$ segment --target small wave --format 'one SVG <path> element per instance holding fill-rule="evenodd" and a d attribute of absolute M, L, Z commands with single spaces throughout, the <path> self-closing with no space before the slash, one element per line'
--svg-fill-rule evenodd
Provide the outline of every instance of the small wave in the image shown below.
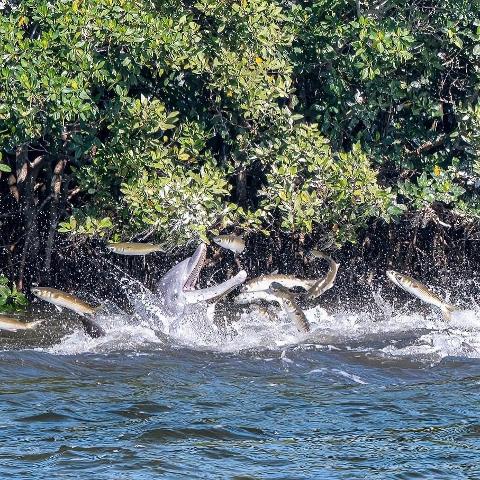
<path fill-rule="evenodd" d="M 309 371 L 308 374 L 311 375 L 321 373 L 323 376 L 333 374 L 336 376 L 340 376 L 349 380 L 351 380 L 355 383 L 363 385 L 367 385 L 369 383 L 355 374 L 349 373 L 343 370 L 334 368 L 333 369 L 325 368 L 317 368 Z"/>
<path fill-rule="evenodd" d="M 32 423 L 30 422 L 63 422 L 72 418 L 68 416 L 51 411 L 48 411 L 37 414 L 19 418 L 16 419 L 16 421 Z"/>
<path fill-rule="evenodd" d="M 228 429 L 220 425 L 207 428 L 155 428 L 151 429 L 146 432 L 141 434 L 139 438 L 142 442 L 174 442 L 180 440 L 187 439 L 229 440 L 240 440 L 244 441 L 249 440 L 260 440 L 264 438 L 258 429 L 246 429 L 242 430 L 238 429 Z"/>
<path fill-rule="evenodd" d="M 432 360 L 440 360 L 446 357 L 457 357 L 480 358 L 480 331 L 473 335 L 461 330 L 451 330 L 444 332 L 433 332 L 420 336 L 413 344 L 399 348 L 394 345 L 390 345 L 380 350 L 384 353 L 393 356 L 405 356 L 421 358 L 428 358 Z"/>
<path fill-rule="evenodd" d="M 338 369 L 332 369 L 332 371 L 340 375 L 341 376 L 354 381 L 356 383 L 365 385 L 369 383 L 361 379 L 358 375 L 352 374 L 342 370 Z"/>

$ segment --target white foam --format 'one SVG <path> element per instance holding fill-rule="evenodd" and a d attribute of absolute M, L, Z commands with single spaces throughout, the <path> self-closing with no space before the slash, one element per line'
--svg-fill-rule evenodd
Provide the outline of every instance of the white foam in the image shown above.
<path fill-rule="evenodd" d="M 164 339 L 154 330 L 150 326 L 134 321 L 131 316 L 119 315 L 112 316 L 100 315 L 94 319 L 102 326 L 106 335 L 98 338 L 93 338 L 88 335 L 81 329 L 67 335 L 57 344 L 46 349 L 50 354 L 71 355 L 90 352 L 105 353 L 116 351 L 134 351 L 142 348 L 154 346 L 155 349 L 161 349 L 164 343 Z"/>
<path fill-rule="evenodd" d="M 392 356 L 425 357 L 430 357 L 434 360 L 438 360 L 447 357 L 457 357 L 480 358 L 480 331 L 473 335 L 471 333 L 459 330 L 451 330 L 447 332 L 435 331 L 421 336 L 410 345 L 404 347 L 398 348 L 393 345 L 390 345 L 382 349 L 382 352 Z"/>
<path fill-rule="evenodd" d="M 365 385 L 369 383 L 363 380 L 357 375 L 349 373 L 343 370 L 337 369 L 332 369 L 332 372 L 334 372 L 345 378 L 352 380 L 357 383 Z"/>
<path fill-rule="evenodd" d="M 219 317 L 211 305 L 199 304 L 189 308 L 185 315 L 176 319 L 167 317 L 163 314 L 156 297 L 147 291 L 130 295 L 137 315 L 117 314 L 105 314 L 95 318 L 106 331 L 104 338 L 92 339 L 80 331 L 66 336 L 47 351 L 57 354 L 74 354 L 88 352 L 107 352 L 117 350 L 137 351 L 146 348 L 160 349 L 172 346 L 185 346 L 195 349 L 206 349 L 225 352 L 235 352 L 248 349 L 283 349 L 295 345 L 333 351 L 346 350 L 366 351 L 394 357 L 427 357 L 436 361 L 448 356 L 458 356 L 480 358 L 480 307 L 454 312 L 450 321 L 446 322 L 434 308 L 426 315 L 415 311 L 416 304 L 409 304 L 401 310 L 388 303 L 377 292 L 372 303 L 381 311 L 380 315 L 372 313 L 371 305 L 329 313 L 319 306 L 305 311 L 312 330 L 307 334 L 298 332 L 296 328 L 280 309 L 273 309 L 274 315 L 267 315 L 255 308 L 244 313 L 227 311 L 224 318 Z M 351 377 L 357 383 L 362 383 L 363 379 Z M 345 376 L 350 374 L 338 371 L 334 373 Z M 282 359 L 286 364 L 290 360 L 284 355 Z"/>

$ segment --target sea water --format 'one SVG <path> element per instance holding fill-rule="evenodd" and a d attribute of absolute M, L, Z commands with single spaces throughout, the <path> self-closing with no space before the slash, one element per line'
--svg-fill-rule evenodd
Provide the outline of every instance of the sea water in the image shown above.
<path fill-rule="evenodd" d="M 150 297 L 135 296 L 137 314 L 108 309 L 96 318 L 108 333 L 100 339 L 87 338 L 75 316 L 38 312 L 34 316 L 47 319 L 38 330 L 0 334 L 0 478 L 28 479 L 141 479 L 166 478 L 211 479 L 469 479 L 480 478 L 480 310 L 459 311 L 449 323 L 434 311 L 419 313 L 414 307 L 397 309 L 378 295 L 371 301 L 379 307 L 373 313 L 367 305 L 345 305 L 336 311 L 319 306 L 306 312 L 313 331 L 300 334 L 281 312 L 268 317 L 255 310 L 216 313 L 211 305 L 198 306 L 178 320 L 164 318 Z"/>

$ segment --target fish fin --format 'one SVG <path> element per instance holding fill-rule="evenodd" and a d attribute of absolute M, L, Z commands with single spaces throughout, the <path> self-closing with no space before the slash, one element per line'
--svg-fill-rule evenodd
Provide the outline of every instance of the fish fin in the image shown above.
<path fill-rule="evenodd" d="M 105 332 L 101 326 L 97 323 L 91 319 L 89 318 L 82 317 L 80 319 L 82 323 L 84 330 L 86 334 L 93 338 L 97 338 L 101 337 L 105 335 Z"/>
<path fill-rule="evenodd" d="M 92 310 L 94 310 L 92 314 L 88 314 L 86 315 L 93 316 L 94 316 L 101 312 L 105 310 L 105 308 L 106 308 L 104 304 L 101 304 L 99 305 Z"/>
<path fill-rule="evenodd" d="M 36 327 L 44 322 L 43 318 L 42 320 L 39 320 L 31 322 L 28 323 L 27 326 L 28 329 L 32 329 L 36 328 Z"/>
<path fill-rule="evenodd" d="M 63 310 L 63 308 L 57 305 L 55 305 L 55 307 L 57 311 L 62 312 Z"/>
<path fill-rule="evenodd" d="M 441 306 L 443 316 L 446 321 L 450 321 L 451 319 L 452 313 L 458 309 L 459 308 L 454 305 L 450 304 L 443 304 L 442 308 Z"/>
<path fill-rule="evenodd" d="M 269 274 L 274 275 L 275 275 L 279 273 L 279 271 L 280 270 L 276 269 Z"/>

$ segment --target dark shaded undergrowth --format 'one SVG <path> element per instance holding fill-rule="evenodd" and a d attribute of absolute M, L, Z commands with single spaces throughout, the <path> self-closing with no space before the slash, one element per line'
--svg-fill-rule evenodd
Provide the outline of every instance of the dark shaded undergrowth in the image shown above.
<path fill-rule="evenodd" d="M 365 228 L 356 244 L 349 244 L 338 250 L 325 250 L 341 264 L 335 286 L 321 297 L 319 304 L 367 304 L 372 301 L 372 292 L 380 289 L 403 296 L 396 288 L 386 280 L 385 270 L 392 269 L 407 273 L 434 287 L 440 287 L 439 292 L 450 292 L 455 299 L 468 305 L 476 294 L 480 259 L 478 244 L 480 240 L 480 225 L 452 213 L 438 204 L 435 209 L 418 214 L 406 216 L 396 223 L 373 222 Z M 108 253 L 103 240 L 87 239 L 73 241 L 65 237 L 55 247 L 52 259 L 51 286 L 75 292 L 92 301 L 109 299 L 122 306 L 128 306 L 128 300 L 125 287 L 128 283 L 137 281 L 154 290 L 156 281 L 174 264 L 194 252 L 195 244 L 165 253 L 158 253 L 145 257 L 126 257 Z M 200 277 L 200 286 L 206 286 L 209 282 L 218 283 L 236 273 L 241 268 L 246 269 L 249 278 L 276 271 L 308 278 L 320 277 L 326 273 L 327 267 L 322 261 L 309 259 L 307 255 L 312 248 L 321 247 L 314 237 L 296 237 L 280 234 L 267 237 L 253 233 L 247 239 L 246 251 L 238 256 L 213 244 L 209 248 L 207 261 Z"/>

